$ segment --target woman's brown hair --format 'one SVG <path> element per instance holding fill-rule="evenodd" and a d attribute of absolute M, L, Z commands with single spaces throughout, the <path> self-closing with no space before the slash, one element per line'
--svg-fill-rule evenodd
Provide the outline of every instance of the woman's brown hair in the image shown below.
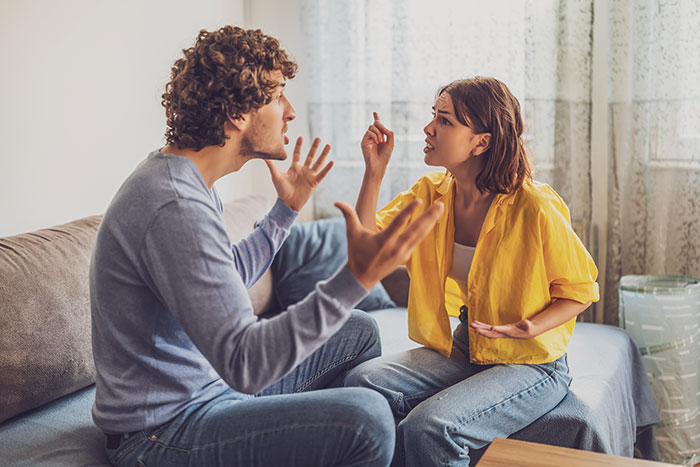
<path fill-rule="evenodd" d="M 280 71 L 287 80 L 293 78 L 297 70 L 297 66 L 280 47 L 278 40 L 257 30 L 245 30 L 238 27 L 226 26 L 212 32 L 201 30 L 193 47 L 183 50 L 184 57 L 177 60 L 171 70 L 171 78 L 162 97 L 162 104 L 165 108 L 168 128 L 165 135 L 168 144 L 178 147 L 198 150 L 210 145 L 223 146 L 226 139 L 224 128 L 229 116 L 235 118 L 255 110 L 270 102 L 278 83 L 269 77 L 272 71 Z"/>
<path fill-rule="evenodd" d="M 487 133 L 491 135 L 489 147 L 480 157 L 486 158 L 486 165 L 476 178 L 476 186 L 481 192 L 502 193 L 510 193 L 520 187 L 524 181 L 532 178 L 532 166 L 527 154 L 522 138 L 523 124 L 519 103 L 504 83 L 494 78 L 484 77 L 476 77 L 471 79 L 457 80 L 441 88 L 438 92 L 438 96 L 446 92 L 451 96 L 457 120 L 464 125 L 470 127 L 475 134 Z"/>

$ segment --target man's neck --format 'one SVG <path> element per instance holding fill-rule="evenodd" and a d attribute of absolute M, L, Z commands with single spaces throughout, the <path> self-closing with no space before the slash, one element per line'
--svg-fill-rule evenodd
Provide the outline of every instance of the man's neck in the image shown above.
<path fill-rule="evenodd" d="M 162 153 L 172 154 L 186 157 L 192 161 L 198 168 L 207 186 L 211 189 L 214 183 L 220 178 L 230 173 L 238 171 L 247 160 L 240 153 L 240 141 L 228 138 L 224 146 L 206 146 L 198 151 L 188 148 L 179 148 L 174 145 L 168 145 L 161 149 Z"/>

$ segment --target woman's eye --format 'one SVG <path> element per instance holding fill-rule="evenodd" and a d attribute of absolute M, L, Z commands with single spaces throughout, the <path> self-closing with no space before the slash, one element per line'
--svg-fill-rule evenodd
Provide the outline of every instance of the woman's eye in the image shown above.
<path fill-rule="evenodd" d="M 447 125 L 451 125 L 451 122 L 447 119 L 443 117 L 442 120 L 443 124 Z"/>

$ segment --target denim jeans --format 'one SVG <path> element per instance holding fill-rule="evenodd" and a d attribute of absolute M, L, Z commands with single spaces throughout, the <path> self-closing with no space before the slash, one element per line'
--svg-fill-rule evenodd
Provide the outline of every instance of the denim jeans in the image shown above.
<path fill-rule="evenodd" d="M 385 399 L 374 391 L 362 388 L 342 388 L 347 371 L 360 363 L 380 355 L 379 331 L 373 318 L 363 312 L 353 311 L 347 323 L 325 344 L 280 381 L 256 395 L 246 395 L 230 389 L 208 402 L 190 406 L 168 423 L 153 429 L 122 435 L 118 447 L 106 449 L 110 462 L 120 466 L 265 466 L 388 466 L 394 453 L 395 427 L 391 411 Z"/>
<path fill-rule="evenodd" d="M 569 375 L 566 354 L 554 362 L 543 364 L 509 364 L 477 365 L 469 362 L 467 326 L 460 322 L 454 333 L 453 351 L 450 358 L 424 347 L 368 361 L 354 368 L 346 377 L 346 385 L 373 389 L 383 395 L 390 404 L 397 426 L 396 451 L 392 466 L 468 466 L 470 462 L 470 450 L 480 449 L 497 437 L 507 437 L 530 424 L 556 406 L 567 395 L 571 379 Z"/>

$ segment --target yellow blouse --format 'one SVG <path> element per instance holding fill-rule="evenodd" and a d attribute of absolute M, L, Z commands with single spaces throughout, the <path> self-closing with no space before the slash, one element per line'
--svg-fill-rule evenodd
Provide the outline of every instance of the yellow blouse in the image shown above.
<path fill-rule="evenodd" d="M 377 226 L 379 231 L 389 225 L 397 213 L 417 197 L 425 201 L 412 215 L 417 217 L 434 202 L 441 201 L 445 206 L 444 213 L 429 234 L 415 249 L 406 265 L 411 279 L 408 304 L 409 338 L 449 357 L 452 347 L 452 335 L 448 315 L 458 316 L 460 306 L 467 304 L 469 322 L 476 320 L 495 325 L 509 324 L 532 317 L 547 308 L 556 297 L 585 303 L 598 301 L 597 269 L 591 256 L 571 227 L 568 207 L 553 189 L 545 184 L 530 180 L 511 194 L 497 194 L 489 208 L 479 235 L 468 279 L 466 298 L 455 281 L 448 278 L 451 265 L 454 236 L 454 178 L 448 173 L 440 172 L 425 175 L 407 191 L 403 192 L 377 213 Z M 554 361 L 566 352 L 575 323 L 574 319 L 532 339 L 490 339 L 476 334 L 469 328 L 470 362 L 480 364 L 507 363 L 539 364 Z"/>

